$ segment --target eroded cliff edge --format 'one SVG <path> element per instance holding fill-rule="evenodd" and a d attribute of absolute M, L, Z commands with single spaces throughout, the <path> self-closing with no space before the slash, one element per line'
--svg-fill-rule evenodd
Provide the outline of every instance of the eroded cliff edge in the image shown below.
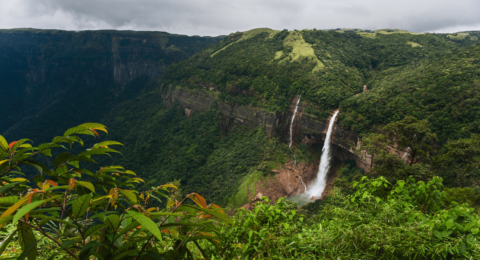
<path fill-rule="evenodd" d="M 206 113 L 214 104 L 220 113 L 220 126 L 225 134 L 229 133 L 235 125 L 242 125 L 252 129 L 258 126 L 264 126 L 269 136 L 278 135 L 282 142 L 287 142 L 290 121 L 294 108 L 293 100 L 289 111 L 273 113 L 250 105 L 243 106 L 226 102 L 217 97 L 219 93 L 213 86 L 205 86 L 201 89 L 192 89 L 176 87 L 167 87 L 164 91 L 163 100 L 169 106 L 178 101 L 184 109 L 187 116 L 195 110 Z M 321 118 L 305 112 L 307 107 L 315 105 L 305 101 L 300 101 L 298 109 L 298 113 L 293 128 L 293 142 L 297 144 L 302 142 L 307 145 L 317 145 L 322 148 L 330 118 Z M 349 159 L 355 160 L 357 167 L 364 169 L 366 172 L 370 171 L 372 165 L 370 156 L 364 153 L 360 155 L 355 154 L 355 150 L 360 147 L 360 140 L 358 135 L 345 129 L 338 122 L 334 128 L 332 139 L 333 145 L 333 156 L 335 160 L 341 161 Z M 276 197 L 296 195 L 304 191 L 300 179 L 294 175 L 300 175 L 307 185 L 315 178 L 318 167 L 318 162 L 310 165 L 302 165 L 296 172 L 288 168 L 288 163 L 284 167 L 285 171 L 281 170 L 280 175 L 288 175 L 288 181 L 275 181 L 277 190 L 268 195 Z M 333 175 L 334 171 L 329 174 Z"/>

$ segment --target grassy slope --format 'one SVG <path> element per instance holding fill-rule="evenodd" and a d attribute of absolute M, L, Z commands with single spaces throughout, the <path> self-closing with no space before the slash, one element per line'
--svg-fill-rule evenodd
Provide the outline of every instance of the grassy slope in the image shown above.
<path fill-rule="evenodd" d="M 304 98 L 319 104 L 321 113 L 338 107 L 342 101 L 362 91 L 363 87 L 376 73 L 395 67 L 416 63 L 426 58 L 453 51 L 479 41 L 475 34 L 471 32 L 468 36 L 429 34 L 418 34 L 395 30 L 364 31 L 357 30 L 322 31 L 314 30 L 292 31 L 277 31 L 266 29 L 257 29 L 246 32 L 231 34 L 218 44 L 212 46 L 193 56 L 188 60 L 171 65 L 162 84 L 183 85 L 195 87 L 205 83 L 215 85 L 222 93 L 222 98 L 241 104 L 250 103 L 274 111 L 285 111 L 295 93 L 302 93 Z"/>

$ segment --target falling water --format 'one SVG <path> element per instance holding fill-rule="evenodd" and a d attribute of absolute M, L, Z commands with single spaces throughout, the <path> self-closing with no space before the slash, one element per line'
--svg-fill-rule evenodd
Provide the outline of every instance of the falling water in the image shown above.
<path fill-rule="evenodd" d="M 293 141 L 293 137 L 292 139 L 293 133 L 293 125 L 296 115 L 301 96 L 299 95 L 296 102 L 293 114 L 291 120 L 289 137 L 289 148 L 291 149 Z"/>
<path fill-rule="evenodd" d="M 322 151 L 319 168 L 316 181 L 312 184 L 309 187 L 304 193 L 290 197 L 287 200 L 295 202 L 299 205 L 302 206 L 307 203 L 312 201 L 312 196 L 316 199 L 320 198 L 326 186 L 327 179 L 326 179 L 330 166 L 331 154 L 330 150 L 331 144 L 331 136 L 333 129 L 335 119 L 339 111 L 337 110 L 334 114 L 330 120 L 325 141 Z"/>
<path fill-rule="evenodd" d="M 331 136 L 335 120 L 336 117 L 339 111 L 337 110 L 332 117 L 329 123 L 328 130 L 326 136 L 325 142 L 323 147 L 322 152 L 319 169 L 317 175 L 317 180 L 309 188 L 307 192 L 309 196 L 317 198 L 321 197 L 322 194 L 326 186 L 327 179 L 326 179 L 328 171 L 330 167 L 331 155 L 330 149 L 331 145 Z"/>
<path fill-rule="evenodd" d="M 410 152 L 411 148 L 409 147 L 408 146 L 403 156 L 402 157 L 403 160 L 405 160 L 407 156 Z"/>
<path fill-rule="evenodd" d="M 293 163 L 294 171 L 296 168 L 296 156 L 292 149 L 293 137 L 293 126 L 296 115 L 298 108 L 299 103 L 300 101 L 301 95 L 298 95 L 293 114 L 291 120 L 289 136 L 290 137 L 289 142 L 289 147 L 291 151 L 294 158 L 294 165 Z M 307 188 L 303 181 L 302 177 L 298 174 L 297 175 L 300 179 L 305 189 L 305 193 L 307 190 Z"/>

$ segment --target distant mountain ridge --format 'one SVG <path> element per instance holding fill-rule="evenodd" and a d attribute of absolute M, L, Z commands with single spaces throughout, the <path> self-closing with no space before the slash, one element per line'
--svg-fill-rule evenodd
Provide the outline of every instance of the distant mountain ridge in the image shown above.
<path fill-rule="evenodd" d="M 48 135 L 37 129 L 62 129 L 86 121 L 101 120 L 103 113 L 122 93 L 129 97 L 142 91 L 145 86 L 137 86 L 133 89 L 128 89 L 132 80 L 141 77 L 145 77 L 154 82 L 161 78 L 166 67 L 175 62 L 185 59 L 209 45 L 217 42 L 222 38 L 212 37 L 193 37 L 157 32 L 111 31 L 71 31 L 24 29 L 13 29 L 11 30 L 0 30 L 0 95 L 3 99 L 0 112 L 3 116 L 0 126 L 0 133 L 13 138 L 18 138 L 28 135 L 44 142 Z M 89 111 L 82 111 L 74 109 L 80 105 L 89 104 Z"/>

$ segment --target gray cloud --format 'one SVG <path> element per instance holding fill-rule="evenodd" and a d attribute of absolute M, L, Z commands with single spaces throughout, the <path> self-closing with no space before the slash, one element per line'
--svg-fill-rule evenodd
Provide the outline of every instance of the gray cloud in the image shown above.
<path fill-rule="evenodd" d="M 9 28 L 24 27 L 66 29 L 71 30 L 98 29 L 109 29 L 156 30 L 189 35 L 217 35 L 263 27 L 275 29 L 297 29 L 359 28 L 368 29 L 395 28 L 418 32 L 451 32 L 465 30 L 480 30 L 480 1 L 476 0 L 350 0 L 295 0 L 240 0 L 236 1 L 214 0 L 64 0 L 11 0 L 0 3 L 0 28 Z"/>

